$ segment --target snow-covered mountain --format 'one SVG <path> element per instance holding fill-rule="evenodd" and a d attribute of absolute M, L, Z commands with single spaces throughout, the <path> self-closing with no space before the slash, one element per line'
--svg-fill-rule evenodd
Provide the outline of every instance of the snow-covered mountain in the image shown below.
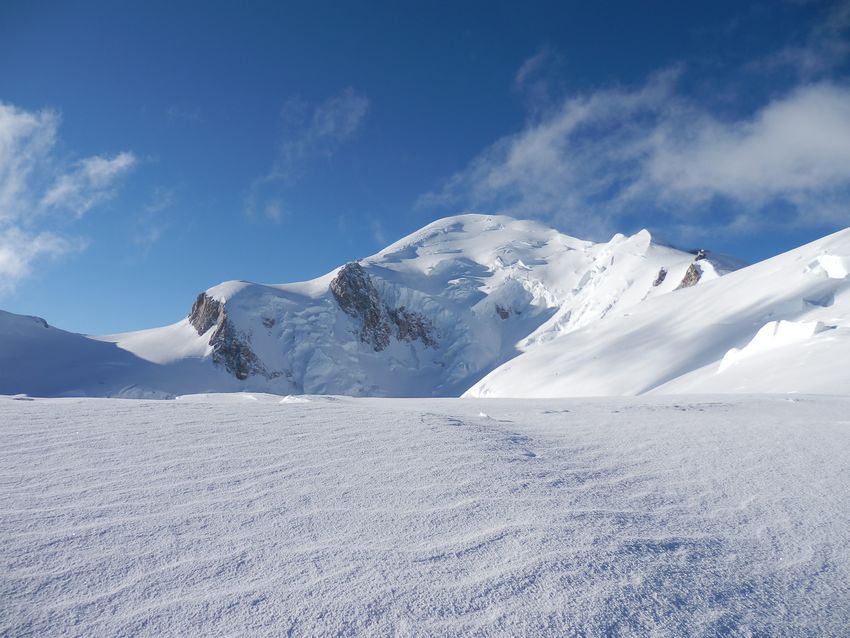
<path fill-rule="evenodd" d="M 238 390 L 239 386 L 228 374 L 189 352 L 175 350 L 166 366 L 143 359 L 111 342 L 61 330 L 36 317 L 17 315 L 0 310 L 0 394 L 29 394 L 35 396 L 118 396 L 130 398 L 164 398 L 189 392 L 198 387 L 218 387 L 229 390 Z M 176 327 L 161 329 L 160 335 L 171 335 L 172 339 L 151 345 L 151 353 L 157 348 L 189 346 L 198 339 L 192 339 L 192 333 Z"/>
<path fill-rule="evenodd" d="M 624 313 L 560 336 L 544 347 L 522 354 L 488 375 L 467 392 L 468 396 L 554 397 L 659 393 L 737 393 L 794 392 L 850 394 L 850 228 L 814 242 L 697 287 L 648 300 Z"/>
<path fill-rule="evenodd" d="M 700 288 L 739 265 L 732 260 L 681 251 L 654 242 L 647 231 L 597 244 L 567 236 L 538 223 L 505 217 L 467 214 L 439 220 L 367 258 L 305 283 L 268 285 L 237 281 L 225 282 L 198 295 L 187 318 L 167 327 L 101 337 L 85 337 L 46 327 L 32 318 L 3 314 L 0 325 L 6 345 L 0 351 L 0 392 L 49 395 L 162 396 L 192 392 L 248 390 L 281 393 L 323 393 L 383 396 L 457 396 L 519 353 L 552 352 L 566 335 L 579 334 L 635 310 L 658 298 L 684 296 L 680 288 Z M 473 391 L 500 394 L 490 377 Z"/>

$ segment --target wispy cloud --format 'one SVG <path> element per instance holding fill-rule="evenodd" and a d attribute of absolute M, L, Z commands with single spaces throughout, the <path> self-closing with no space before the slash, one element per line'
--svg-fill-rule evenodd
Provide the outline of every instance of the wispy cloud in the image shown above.
<path fill-rule="evenodd" d="M 35 263 L 81 249 L 86 245 L 84 241 L 50 229 L 52 223 L 78 219 L 91 209 L 113 197 L 118 181 L 137 165 L 133 153 L 122 152 L 112 156 L 93 156 L 69 163 L 57 155 L 56 150 L 61 119 L 58 112 L 48 109 L 31 112 L 0 101 L 0 292 L 10 292 L 23 279 L 31 274 Z"/>
<path fill-rule="evenodd" d="M 783 224 L 850 223 L 847 211 L 835 205 L 850 193 L 850 88 L 829 81 L 802 86 L 774 99 L 751 115 L 735 120 L 718 118 L 677 91 L 681 69 L 673 69 L 655 75 L 640 87 L 604 89 L 566 99 L 543 119 L 532 121 L 522 131 L 498 140 L 435 191 L 420 198 L 418 206 L 447 212 L 462 209 L 480 209 L 547 218 L 572 232 L 599 237 L 623 226 L 624 219 L 650 213 L 666 215 L 671 227 L 699 227 L 708 232 L 719 224 L 718 204 L 727 211 L 721 223 L 753 230 L 778 221 L 770 217 L 771 204 L 780 204 L 791 211 Z"/>
<path fill-rule="evenodd" d="M 175 205 L 176 197 L 174 189 L 156 188 L 153 192 L 151 199 L 142 209 L 136 220 L 132 235 L 132 241 L 146 252 L 158 242 L 169 226 L 169 221 L 163 218 L 163 214 Z"/>
<path fill-rule="evenodd" d="M 383 248 L 387 245 L 387 236 L 383 225 L 380 220 L 374 218 L 370 218 L 369 223 L 370 232 L 373 240 L 377 245 Z"/>
<path fill-rule="evenodd" d="M 136 158 L 132 153 L 122 152 L 112 157 L 97 156 L 84 159 L 78 162 L 65 173 L 58 176 L 53 184 L 42 197 L 40 205 L 43 209 L 52 208 L 67 210 L 79 218 L 93 207 L 111 198 L 115 192 L 113 188 L 117 178 L 125 174 L 135 166 Z"/>
<path fill-rule="evenodd" d="M 60 119 L 56 112 L 49 110 L 30 112 L 18 109 L 11 105 L 0 103 L 0 222 L 8 223 L 32 213 L 37 206 L 37 200 L 33 202 L 34 192 L 46 187 L 43 173 L 52 171 L 49 165 L 52 150 L 56 143 L 56 135 Z"/>
<path fill-rule="evenodd" d="M 850 0 L 839 0 L 824 2 L 803 2 L 799 4 L 813 4 L 822 11 L 820 16 L 799 41 L 781 48 L 748 64 L 749 70 L 760 73 L 789 67 L 804 80 L 809 81 L 816 79 L 831 71 L 850 56 Z"/>
<path fill-rule="evenodd" d="M 85 241 L 79 238 L 71 238 L 48 232 L 29 232 L 14 226 L 0 227 L 0 294 L 12 292 L 19 282 L 32 274 L 33 265 L 45 259 L 54 259 L 71 252 L 79 251 L 85 248 Z"/>
<path fill-rule="evenodd" d="M 203 121 L 200 107 L 196 106 L 178 105 L 172 105 L 166 109 L 165 114 L 168 120 L 174 122 L 182 121 L 180 122 L 199 123 Z"/>
<path fill-rule="evenodd" d="M 563 78 L 566 61 L 561 53 L 550 47 L 544 47 L 521 64 L 514 77 L 514 91 L 522 95 L 531 116 L 537 116 L 556 105 L 556 101 L 565 91 Z"/>
<path fill-rule="evenodd" d="M 278 158 L 268 172 L 253 181 L 245 198 L 244 212 L 250 216 L 261 216 L 279 223 L 287 213 L 281 192 L 299 182 L 312 165 L 320 161 L 328 162 L 339 151 L 340 147 L 354 138 L 366 115 L 369 107 L 369 99 L 350 88 L 314 107 L 299 97 L 286 101 L 281 110 L 281 119 L 285 132 L 279 146 Z"/>

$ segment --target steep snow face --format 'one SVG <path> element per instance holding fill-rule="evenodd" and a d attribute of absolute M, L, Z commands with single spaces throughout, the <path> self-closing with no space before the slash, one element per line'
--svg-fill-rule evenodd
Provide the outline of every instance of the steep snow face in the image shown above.
<path fill-rule="evenodd" d="M 710 282 L 647 301 L 628 313 L 559 337 L 546 346 L 521 355 L 490 374 L 468 391 L 468 396 L 587 396 L 637 394 L 650 391 L 667 393 L 700 392 L 813 392 L 847 394 L 850 389 L 850 303 L 850 228 L 800 248 Z"/>
<path fill-rule="evenodd" d="M 384 396 L 457 396 L 504 361 L 558 337 L 677 289 L 695 263 L 700 263 L 701 281 L 711 281 L 731 268 L 731 264 L 654 244 L 647 230 L 630 237 L 617 235 L 608 243 L 596 244 L 567 236 L 538 223 L 505 217 L 468 214 L 439 220 L 368 258 L 347 265 L 314 281 L 276 286 L 229 281 L 200 294 L 187 321 L 165 329 L 104 337 L 145 360 L 169 364 L 161 345 L 179 331 L 194 331 L 181 345 L 168 347 L 226 371 L 242 388 L 286 394 L 313 393 Z"/>

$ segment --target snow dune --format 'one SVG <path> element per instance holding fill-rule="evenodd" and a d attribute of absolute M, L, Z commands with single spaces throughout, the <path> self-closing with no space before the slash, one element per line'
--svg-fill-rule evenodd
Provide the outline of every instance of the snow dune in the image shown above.
<path fill-rule="evenodd" d="M 365 635 L 596 636 L 847 636 L 850 610 L 850 398 L 726 397 L 516 401 L 347 399 L 313 396 L 303 403 L 282 403 L 279 396 L 246 394 L 189 396 L 173 401 L 0 398 L 0 635 L 31 636 Z"/>

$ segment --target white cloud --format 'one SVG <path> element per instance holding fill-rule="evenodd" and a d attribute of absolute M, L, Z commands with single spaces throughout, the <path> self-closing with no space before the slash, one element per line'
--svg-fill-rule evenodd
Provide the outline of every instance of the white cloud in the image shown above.
<path fill-rule="evenodd" d="M 50 230 L 49 225 L 78 218 L 113 195 L 117 181 L 134 167 L 136 161 L 133 153 L 123 152 L 111 157 L 95 156 L 82 159 L 70 165 L 57 156 L 56 149 L 61 118 L 57 112 L 50 110 L 28 111 L 0 101 L 0 292 L 9 292 L 24 278 L 30 275 L 35 263 L 81 249 L 85 242 Z"/>
<path fill-rule="evenodd" d="M 279 192 L 298 183 L 313 163 L 320 160 L 329 161 L 339 150 L 342 145 L 352 140 L 361 126 L 369 107 L 369 99 L 348 88 L 338 95 L 326 100 L 312 109 L 301 97 L 295 97 L 284 104 L 281 110 L 281 120 L 287 131 L 280 143 L 278 157 L 268 172 L 253 181 L 245 198 L 244 212 L 250 216 L 261 215 L 272 221 L 279 222 L 285 215 L 285 207 Z"/>
<path fill-rule="evenodd" d="M 117 178 L 131 170 L 137 164 L 133 153 L 123 152 L 111 158 L 99 156 L 92 157 L 81 160 L 67 172 L 59 176 L 42 198 L 41 206 L 45 208 L 65 209 L 80 217 L 97 204 L 104 202 L 114 195 L 112 187 Z"/>
<path fill-rule="evenodd" d="M 419 207 L 446 209 L 480 209 L 547 218 L 570 231 L 596 237 L 615 231 L 630 216 L 661 212 L 669 217 L 673 225 L 715 227 L 718 202 L 729 212 L 723 222 L 753 230 L 775 221 L 768 218 L 769 205 L 780 203 L 794 211 L 785 223 L 850 224 L 849 211 L 835 204 L 850 192 L 850 89 L 830 82 L 808 85 L 775 99 L 750 116 L 736 120 L 721 120 L 677 93 L 678 70 L 659 73 L 638 89 L 609 89 L 569 98 L 543 119 L 530 122 L 522 131 L 498 140 L 435 192 L 420 198 Z"/>
<path fill-rule="evenodd" d="M 43 232 L 31 234 L 15 227 L 8 227 L 0 230 L 0 294 L 10 292 L 14 290 L 19 281 L 31 275 L 33 264 L 46 258 L 54 259 L 73 251 L 80 250 L 85 246 L 82 241 L 64 237 L 48 232 Z"/>
<path fill-rule="evenodd" d="M 0 103 L 0 223 L 18 219 L 33 206 L 32 198 L 36 189 L 43 183 L 42 173 L 50 170 L 49 162 L 52 149 L 56 143 L 56 135 L 60 118 L 54 111 L 48 110 L 33 112 L 24 111 L 8 104 Z"/>
<path fill-rule="evenodd" d="M 650 141 L 650 154 L 646 165 L 645 186 L 654 186 L 674 201 L 681 197 L 700 202 L 718 194 L 748 205 L 762 205 L 777 198 L 806 200 L 807 195 L 831 191 L 850 185 L 850 89 L 825 83 L 800 88 L 766 105 L 751 118 L 729 123 L 720 122 L 704 114 L 694 118 L 691 132 L 684 137 L 674 121 L 665 121 L 656 130 Z"/>

